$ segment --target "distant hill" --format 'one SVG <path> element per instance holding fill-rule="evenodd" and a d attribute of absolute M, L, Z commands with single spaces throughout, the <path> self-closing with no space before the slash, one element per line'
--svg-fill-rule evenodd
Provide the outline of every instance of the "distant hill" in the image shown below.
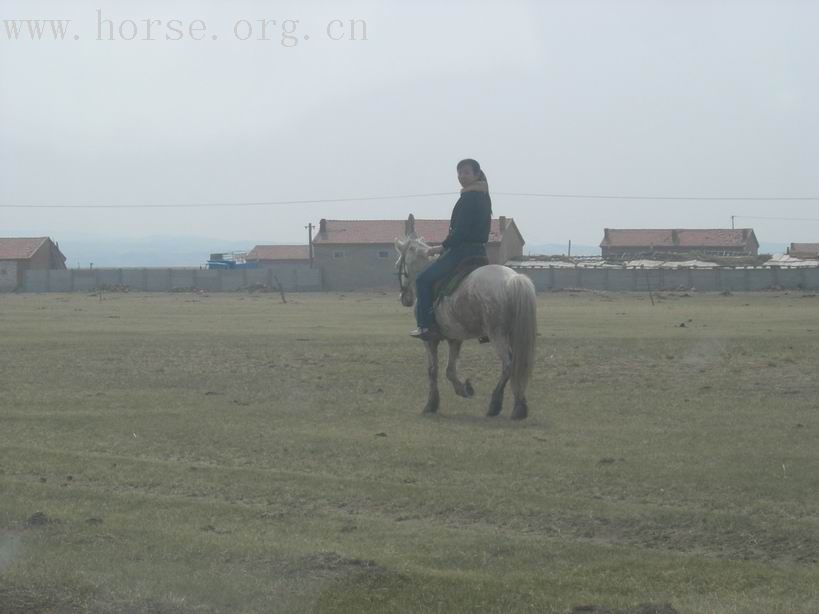
<path fill-rule="evenodd" d="M 786 253 L 789 244 L 783 243 L 760 243 L 759 252 L 761 254 L 782 254 Z"/>
<path fill-rule="evenodd" d="M 210 254 L 217 252 L 248 251 L 258 244 L 273 244 L 268 240 L 231 240 L 203 237 L 158 236 L 139 238 L 79 236 L 52 237 L 57 240 L 70 268 L 88 268 L 91 263 L 96 267 L 205 267 Z M 568 244 L 528 244 L 524 246 L 524 255 L 566 255 L 568 250 Z M 600 256 L 600 246 L 572 244 L 571 253 L 575 256 Z M 787 245 L 783 243 L 762 243 L 759 250 L 761 254 L 785 253 Z"/>
<path fill-rule="evenodd" d="M 73 237 L 53 237 L 59 241 L 60 249 L 67 259 L 66 265 L 70 268 L 88 268 L 92 262 L 94 267 L 187 267 L 206 266 L 210 253 L 238 251 L 250 251 L 256 244 L 271 243 L 263 240 L 229 240 L 201 237 L 186 237 L 160 236 L 141 238 L 127 238 Z"/>

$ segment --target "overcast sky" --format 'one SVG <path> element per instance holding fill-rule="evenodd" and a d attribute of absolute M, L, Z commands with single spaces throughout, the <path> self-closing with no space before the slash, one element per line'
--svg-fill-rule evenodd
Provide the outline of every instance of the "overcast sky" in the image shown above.
<path fill-rule="evenodd" d="M 806 1 L 534 1 L 132 2 L 50 2 L 0 0 L 0 204 L 153 204 L 245 202 L 366 197 L 456 191 L 455 163 L 472 156 L 483 164 L 493 192 L 692 196 L 818 196 L 819 186 L 819 3 Z M 448 218 L 456 195 L 413 199 L 243 208 L 87 210 L 0 208 L 0 236 L 97 234 L 122 236 L 183 235 L 289 242 L 305 240 L 304 225 L 325 218 Z M 648 201 L 530 198 L 494 195 L 495 214 L 515 217 L 528 243 L 563 242 L 598 244 L 604 227 L 730 227 L 730 215 L 819 218 L 819 202 Z M 819 241 L 819 223 L 739 219 L 736 225 L 754 227 L 761 242 Z M 10 39 L 5 19 L 71 19 L 65 40 Z M 296 20 L 294 38 L 282 37 L 287 19 Z M 267 40 L 259 40 L 261 19 L 269 19 Z M 114 29 L 115 40 L 97 40 L 101 10 L 103 39 Z M 161 20 L 148 33 L 144 19 Z M 356 40 L 350 40 L 351 20 L 356 19 Z"/>

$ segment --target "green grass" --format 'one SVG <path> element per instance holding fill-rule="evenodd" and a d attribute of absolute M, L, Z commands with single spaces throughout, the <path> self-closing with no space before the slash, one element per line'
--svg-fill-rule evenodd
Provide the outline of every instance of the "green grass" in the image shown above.
<path fill-rule="evenodd" d="M 472 342 L 464 348 L 461 373 L 471 378 L 478 392 L 472 400 L 458 399 L 442 377 L 441 415 L 421 417 L 427 388 L 423 347 L 407 336 L 413 319 L 392 294 L 294 295 L 283 305 L 277 295 L 113 294 L 105 295 L 0 295 L 0 612 L 567 612 L 584 603 L 626 611 L 644 603 L 669 603 L 681 613 L 819 612 L 819 382 L 819 298 L 793 293 L 661 295 L 653 307 L 646 295 L 583 293 L 540 295 L 537 365 L 529 393 L 530 418 L 521 424 L 508 420 L 511 402 L 496 420 L 483 417 L 499 368 L 490 348 Z M 32 527 L 27 521 L 38 511 L 49 521 Z"/>

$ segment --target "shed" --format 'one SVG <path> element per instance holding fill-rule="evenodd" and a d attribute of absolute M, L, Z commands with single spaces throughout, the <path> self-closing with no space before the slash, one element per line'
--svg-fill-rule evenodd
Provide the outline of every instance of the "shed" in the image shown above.
<path fill-rule="evenodd" d="M 699 255 L 722 256 L 757 256 L 759 245 L 753 230 L 749 228 L 737 229 L 618 229 L 606 228 L 600 245 L 603 258 L 630 259 L 661 254 L 673 254 L 691 256 Z"/>
<path fill-rule="evenodd" d="M 12 238 L 0 238 L 0 291 L 12 291 L 18 288 L 22 287 L 26 270 L 66 270 L 66 258 L 59 249 L 59 245 L 47 237 L 26 238 L 22 237 L 14 237 Z"/>

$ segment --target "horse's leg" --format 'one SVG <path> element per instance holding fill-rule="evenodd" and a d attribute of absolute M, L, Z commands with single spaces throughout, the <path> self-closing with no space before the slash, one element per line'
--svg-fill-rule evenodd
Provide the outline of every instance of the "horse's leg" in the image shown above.
<path fill-rule="evenodd" d="M 520 420 L 525 419 L 528 415 L 528 404 L 526 399 L 524 395 L 515 394 L 515 403 L 513 411 L 510 417 L 513 420 Z"/>
<path fill-rule="evenodd" d="M 423 412 L 425 414 L 437 413 L 439 406 L 438 373 L 438 351 L 439 339 L 433 339 L 425 342 L 428 360 L 429 392 L 428 400 Z"/>
<path fill-rule="evenodd" d="M 510 417 L 513 420 L 522 420 L 527 418 L 528 414 L 528 405 L 525 394 L 526 384 L 520 385 L 513 376 L 511 379 L 514 398 L 514 407 Z M 509 346 L 510 366 L 510 370 L 512 363 L 513 349 Z"/>
<path fill-rule="evenodd" d="M 509 345 L 504 335 L 498 333 L 491 336 L 491 341 L 501 362 L 501 376 L 492 394 L 489 408 L 487 416 L 497 416 L 502 410 L 504 391 L 511 374 L 511 355 Z"/>
<path fill-rule="evenodd" d="M 452 383 L 456 394 L 465 398 L 471 398 L 474 394 L 474 389 L 468 378 L 464 384 L 459 379 L 457 373 L 457 363 L 462 345 L 462 341 L 458 340 L 449 340 L 449 354 L 446 372 L 447 379 Z"/>

